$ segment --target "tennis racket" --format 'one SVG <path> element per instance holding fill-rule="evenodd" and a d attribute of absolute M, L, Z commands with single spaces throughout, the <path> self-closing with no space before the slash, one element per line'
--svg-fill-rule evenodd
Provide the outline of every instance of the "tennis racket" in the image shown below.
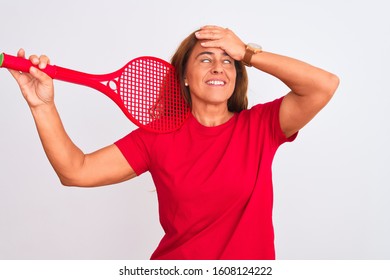
<path fill-rule="evenodd" d="M 175 71 L 173 66 L 167 62 L 161 59 L 148 56 L 133 59 L 120 69 L 112 73 L 99 75 L 89 74 L 53 65 L 49 65 L 41 71 L 45 72 L 51 78 L 90 87 L 103 93 L 115 102 L 132 122 L 139 127 L 153 132 L 164 133 L 175 131 L 180 127 L 189 115 L 190 110 L 180 92 L 180 86 L 175 75 Z M 35 66 L 29 60 L 2 53 L 0 56 L 0 67 L 6 68 L 28 73 L 31 66 Z"/>

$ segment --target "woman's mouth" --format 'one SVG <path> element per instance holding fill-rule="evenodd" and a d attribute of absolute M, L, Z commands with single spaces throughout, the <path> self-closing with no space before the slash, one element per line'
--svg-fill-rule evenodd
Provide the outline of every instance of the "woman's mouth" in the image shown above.
<path fill-rule="evenodd" d="M 219 80 L 209 80 L 206 82 L 208 85 L 219 86 L 223 86 L 227 83 L 225 81 Z"/>

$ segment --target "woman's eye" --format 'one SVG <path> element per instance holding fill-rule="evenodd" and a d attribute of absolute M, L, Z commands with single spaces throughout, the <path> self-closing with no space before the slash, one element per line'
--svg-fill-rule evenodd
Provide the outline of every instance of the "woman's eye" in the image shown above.
<path fill-rule="evenodd" d="M 212 63 L 212 59 L 208 58 L 204 58 L 200 60 L 202 61 L 200 62 L 205 63 Z M 224 64 L 231 64 L 234 62 L 230 59 L 225 59 L 221 62 Z"/>

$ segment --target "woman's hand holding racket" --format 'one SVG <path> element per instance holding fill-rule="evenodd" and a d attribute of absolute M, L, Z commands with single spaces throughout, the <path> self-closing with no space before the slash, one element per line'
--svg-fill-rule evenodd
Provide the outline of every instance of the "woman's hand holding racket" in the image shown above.
<path fill-rule="evenodd" d="M 44 69 L 49 62 L 49 60 L 46 56 L 42 56 L 38 58 L 37 56 L 31 56 L 30 58 L 31 64 L 37 66 L 31 68 L 29 73 L 24 73 L 16 70 L 8 69 L 17 82 L 20 88 L 22 93 L 28 104 L 32 109 L 41 105 L 53 103 L 54 99 L 54 93 L 53 80 L 47 75 L 41 71 L 36 68 Z M 25 57 L 25 52 L 22 48 L 18 52 L 18 57 L 23 58 Z"/>

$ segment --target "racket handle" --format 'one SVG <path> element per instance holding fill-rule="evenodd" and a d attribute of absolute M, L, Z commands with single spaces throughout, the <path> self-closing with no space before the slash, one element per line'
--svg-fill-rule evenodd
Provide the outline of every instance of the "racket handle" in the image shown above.
<path fill-rule="evenodd" d="M 28 73 L 31 67 L 32 66 L 42 71 L 52 78 L 55 78 L 57 70 L 56 71 L 56 66 L 51 65 L 47 65 L 45 69 L 40 69 L 35 65 L 32 64 L 30 60 L 20 57 L 18 57 L 10 55 L 4 53 L 0 53 L 0 67 L 19 71 L 23 72 Z"/>

